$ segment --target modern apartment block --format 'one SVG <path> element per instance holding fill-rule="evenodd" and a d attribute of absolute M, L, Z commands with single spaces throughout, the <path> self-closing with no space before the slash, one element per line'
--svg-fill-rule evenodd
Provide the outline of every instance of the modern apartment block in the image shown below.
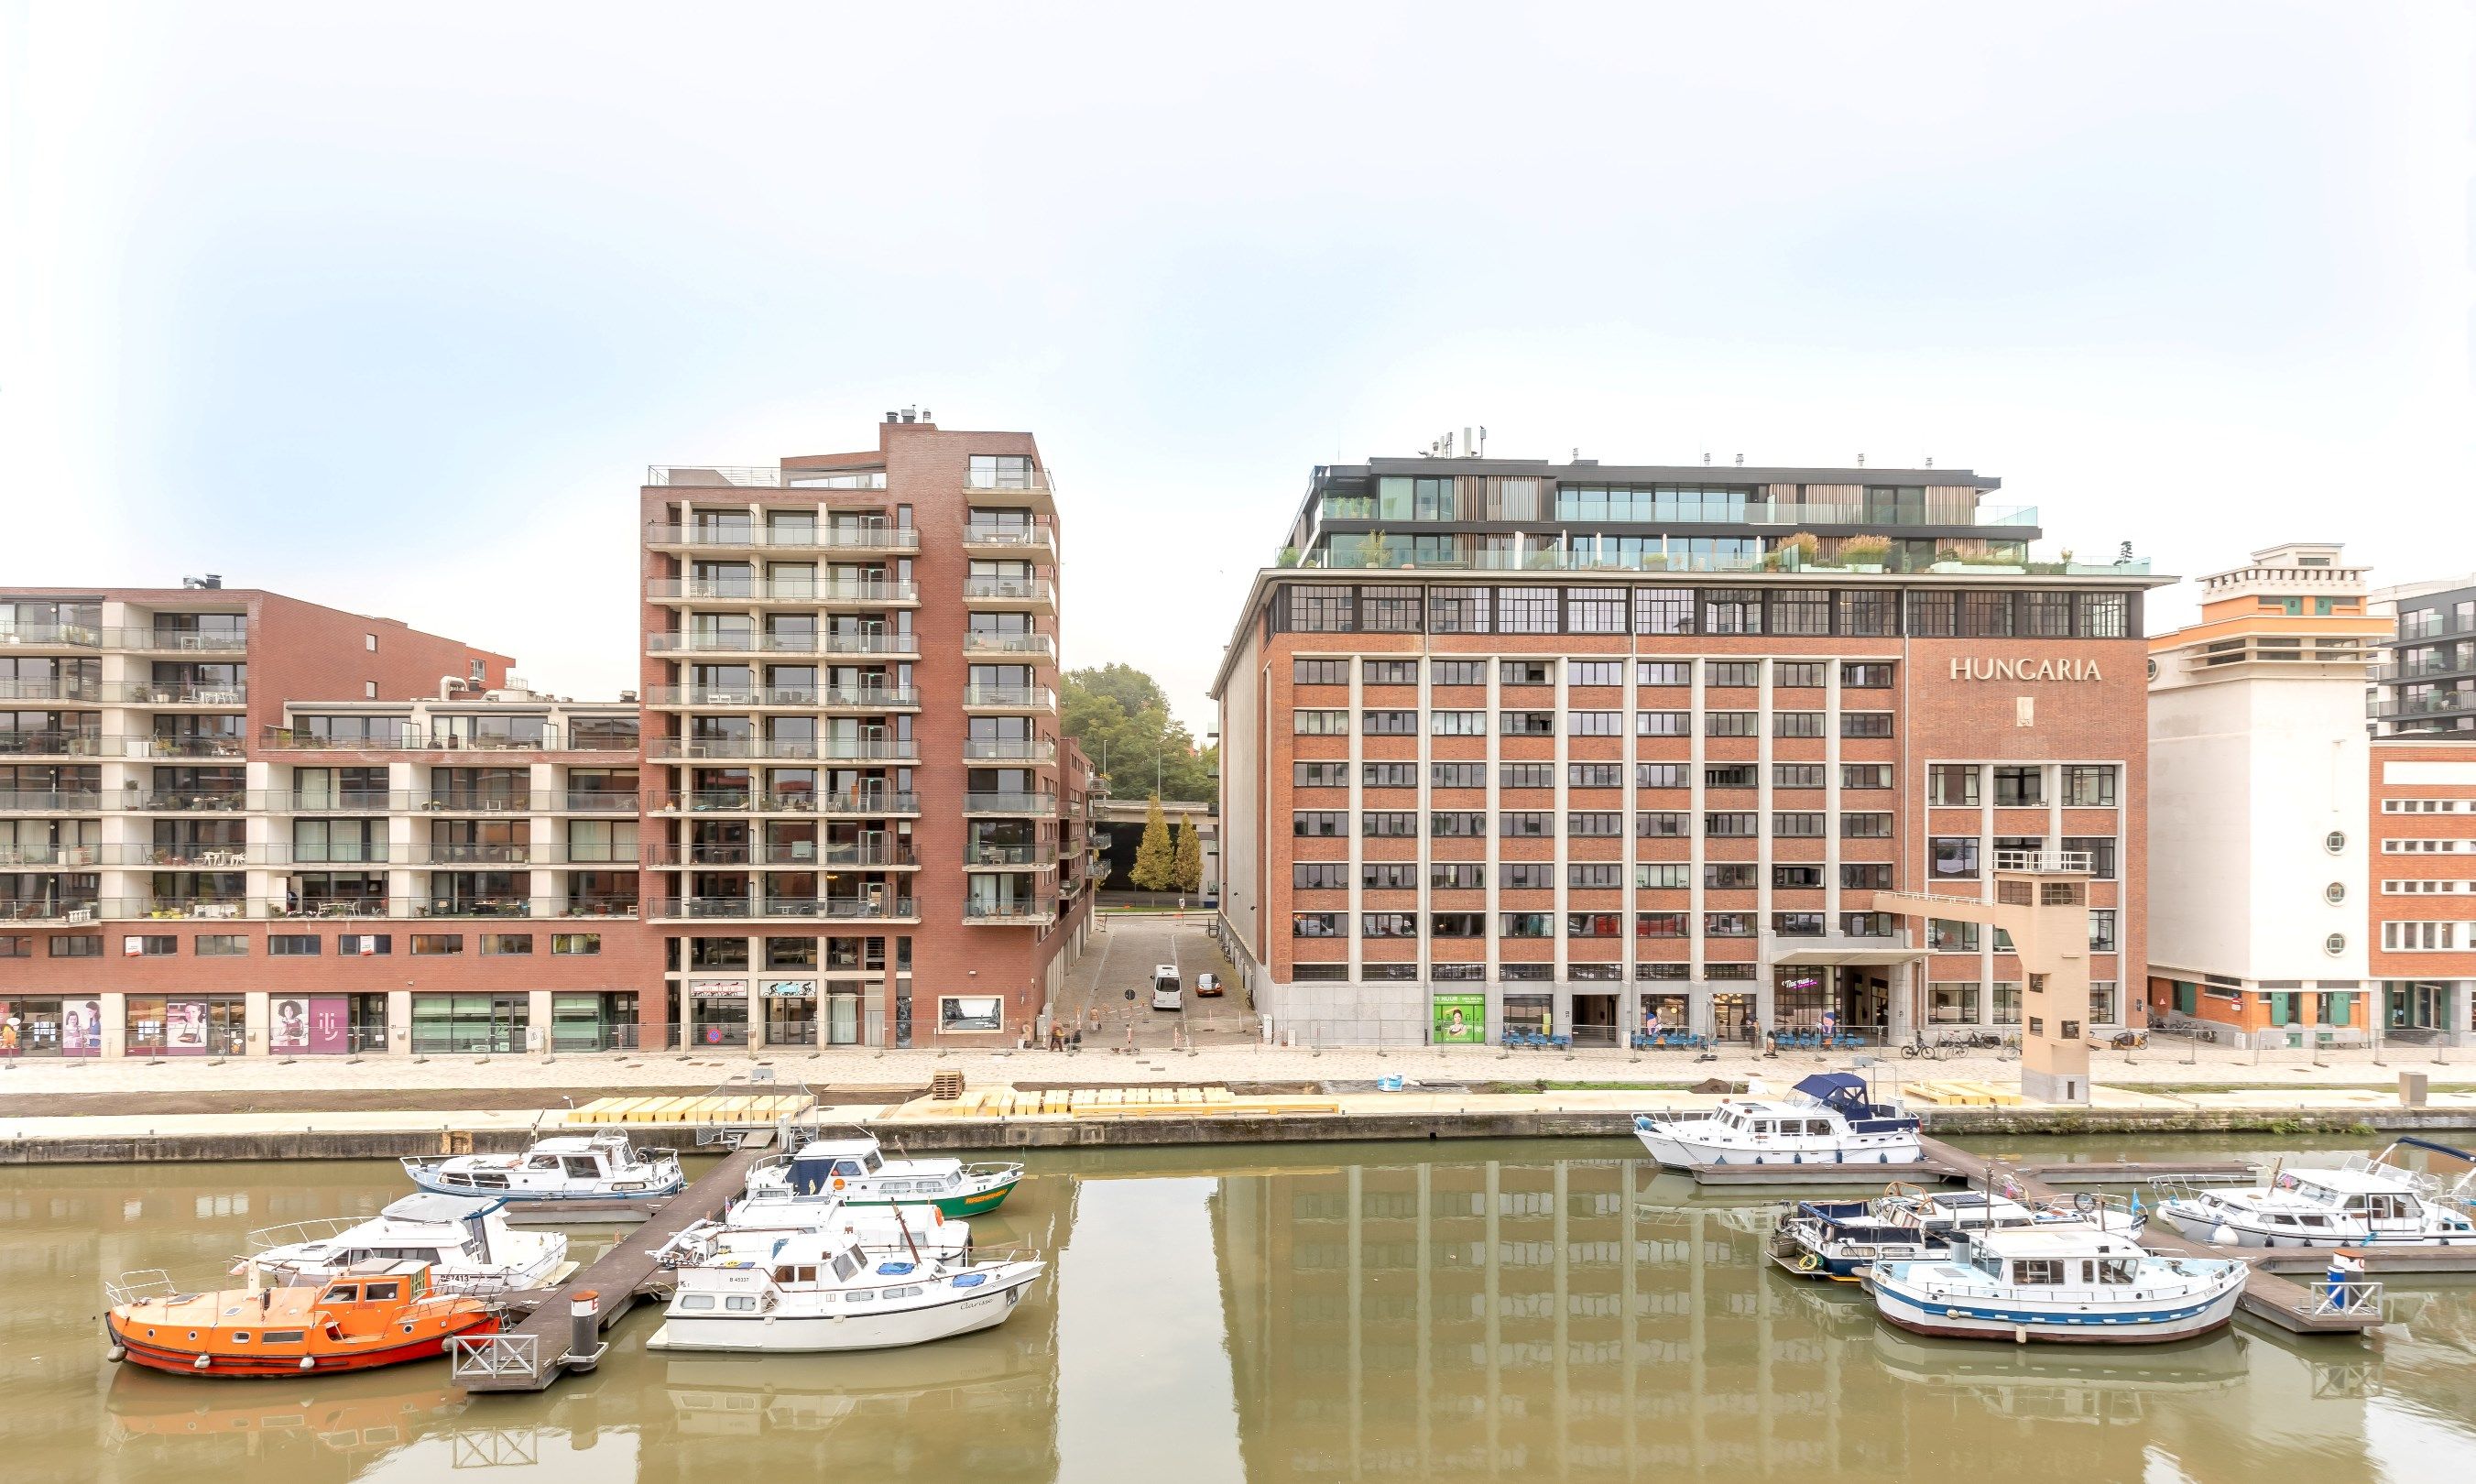
<path fill-rule="evenodd" d="M 2198 621 L 2149 640 L 2148 989 L 2151 1022 L 2239 1045 L 2362 1044 L 2371 1038 L 2376 1012 L 2368 1000 L 2367 866 L 2376 849 L 2365 829 L 2368 754 L 2363 715 L 2366 671 L 2390 624 L 2368 611 L 2365 569 L 2346 564 L 2339 544 L 2292 543 L 2257 551 L 2246 564 L 2201 579 Z"/>
<path fill-rule="evenodd" d="M 1090 771 L 1058 733 L 1058 529 L 1051 477 L 1029 433 L 955 432 L 890 413 L 868 452 L 785 458 L 769 467 L 656 467 L 643 490 L 643 658 L 649 915 L 661 933 L 668 1015 L 697 1040 L 777 1039 L 804 1023 L 822 1023 L 828 1043 L 993 1045 L 1032 1034 L 1088 923 L 1086 838 L 1080 813 Z"/>
<path fill-rule="evenodd" d="M 1913 1028 L 2021 1024 L 2022 972 L 2000 930 L 1878 912 L 1877 891 L 1992 899 L 1995 857 L 2075 860 L 2091 867 L 2090 1027 L 2141 1019 L 2141 995 L 2123 996 L 2124 966 L 2146 963 L 2139 883 L 2147 845 L 2142 619 L 2147 565 L 2030 561 L 2037 512 L 1986 503 L 2000 482 L 1959 470 L 1750 469 L 1411 458 L 1317 469 L 1280 561 L 1254 581 L 1215 685 L 1223 725 L 1224 926 L 1276 1035 L 1305 1043 L 1452 1044 L 1523 1029 L 1613 1045 L 1651 1024 L 1722 1035 L 1820 1024 L 1905 1037 Z"/>
<path fill-rule="evenodd" d="M 2476 1043 L 2476 579 L 2465 578 L 2384 589 L 2374 594 L 2373 610 L 2395 621 L 2385 661 L 2375 673 L 2367 708 L 2372 736 L 2368 834 L 2374 884 L 2366 899 L 2370 972 L 2383 987 L 2383 1036 L 2402 1042 L 2463 1046 Z"/>

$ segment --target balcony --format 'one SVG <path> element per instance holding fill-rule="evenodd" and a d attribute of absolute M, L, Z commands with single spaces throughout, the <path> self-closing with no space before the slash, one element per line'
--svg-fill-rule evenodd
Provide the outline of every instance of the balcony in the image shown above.
<path fill-rule="evenodd" d="M 989 815 L 1012 817 L 1053 817 L 1056 811 L 1056 797 L 1053 793 L 1036 792 L 969 792 L 964 795 L 963 812 L 968 815 Z"/>
<path fill-rule="evenodd" d="M 966 926 L 1045 926 L 1055 921 L 1058 913 L 1058 900 L 1054 897 L 1039 897 L 1017 899 L 982 899 L 967 897 L 963 904 L 963 919 Z"/>
<path fill-rule="evenodd" d="M 182 682 L 156 682 L 140 680 L 110 683 L 105 688 L 109 699 L 132 705 L 153 706 L 189 706 L 237 708 L 245 706 L 247 700 L 246 684 L 198 685 Z"/>
<path fill-rule="evenodd" d="M 519 815 L 553 812 L 562 796 L 556 792 L 495 788 L 468 789 L 443 787 L 410 794 L 407 808 L 417 813 L 467 813 Z"/>
<path fill-rule="evenodd" d="M 379 726 L 376 718 L 368 730 L 358 734 L 337 734 L 323 729 L 312 730 L 275 727 L 261 728 L 259 746 L 268 751 L 358 753 L 389 751 L 510 753 L 573 752 L 634 754 L 640 741 L 633 733 L 581 732 L 571 735 L 555 726 L 508 734 L 426 733 L 410 723 Z"/>
<path fill-rule="evenodd" d="M 94 650 L 102 647 L 106 631 L 93 626 L 37 623 L 18 623 L 0 630 L 0 651 L 43 648 L 63 648 L 81 650 Z"/>
<path fill-rule="evenodd" d="M 745 710 L 776 708 L 881 712 L 920 708 L 918 687 L 887 685 L 787 686 L 654 686 L 648 693 L 648 705 L 657 708 L 701 708 Z"/>
<path fill-rule="evenodd" d="M 69 898 L 49 900 L 0 901 L 0 923 L 14 924 L 55 923 L 65 924 L 83 924 L 97 921 L 103 916 L 103 903 L 94 899 Z"/>
<path fill-rule="evenodd" d="M 659 579 L 647 582 L 647 597 L 656 603 L 694 602 L 835 607 L 863 607 L 916 606 L 920 600 L 916 581 L 891 580 L 872 582 L 760 581 L 727 580 Z"/>
<path fill-rule="evenodd" d="M 1026 658 L 1048 664 L 1055 664 L 1056 649 L 1054 636 L 1042 632 L 995 632 L 967 631 L 963 636 L 962 649 L 966 656 L 1001 656 L 1010 658 Z"/>
<path fill-rule="evenodd" d="M 648 755 L 661 761 L 726 760 L 753 759 L 909 762 L 918 760 L 917 743 L 911 739 L 826 737 L 802 739 L 758 738 L 728 739 L 656 738 L 651 745 Z"/>
<path fill-rule="evenodd" d="M 967 608 L 986 610 L 1012 610 L 1047 614 L 1055 612 L 1055 584 L 1049 580 L 1032 578 L 969 577 L 964 581 L 963 598 Z"/>
<path fill-rule="evenodd" d="M 845 553 L 894 556 L 916 555 L 920 549 L 918 530 L 883 521 L 859 524 L 800 524 L 761 526 L 660 525 L 648 530 L 647 545 L 654 550 L 684 555 L 771 552 L 805 554 Z"/>
<path fill-rule="evenodd" d="M 972 763 L 1018 763 L 1041 766 L 1054 766 L 1056 754 L 1055 740 L 1045 737 L 1022 738 L 967 738 L 964 744 L 964 759 Z"/>
<path fill-rule="evenodd" d="M 648 846 L 649 864 L 658 869 L 695 868 L 857 869 L 917 870 L 918 864 L 915 853 L 893 842 L 843 843 L 799 841 L 674 845 L 662 842 Z"/>
<path fill-rule="evenodd" d="M 208 791 L 186 789 L 131 789 L 123 808 L 134 812 L 240 813 L 252 810 L 262 792 L 254 790 Z"/>
<path fill-rule="evenodd" d="M 1740 515 L 1731 515 L 1721 523 L 1779 527 L 1937 528 L 1954 530 L 1998 529 L 2013 532 L 2018 529 L 2040 530 L 2040 512 L 2037 507 L 1981 503 L 1964 498 L 1958 501 L 1935 500 L 1902 502 L 1871 500 L 1826 502 L 1750 501 Z M 1581 523 L 1640 518 L 1629 515 L 1560 514 L 1556 518 Z M 1655 522 L 1694 522 L 1694 513 L 1654 514 Z"/>
<path fill-rule="evenodd" d="M 960 542 L 967 555 L 1028 560 L 1037 563 L 1053 565 L 1057 557 L 1053 527 L 1044 521 L 1023 524 L 966 521 Z"/>
<path fill-rule="evenodd" d="M 89 869 L 101 864 L 109 857 L 112 848 L 96 845 L 11 845 L 0 848 L 0 870 L 33 870 Z"/>
<path fill-rule="evenodd" d="M 530 864 L 537 858 L 535 848 L 529 843 L 440 842 L 421 842 L 410 847 L 409 857 L 412 863 L 433 865 Z M 541 858 L 547 858 L 548 850 L 545 846 Z"/>
<path fill-rule="evenodd" d="M 736 919 L 766 920 L 801 919 L 829 921 L 883 922 L 918 921 L 916 899 L 887 895 L 877 897 L 829 898 L 697 897 L 667 899 L 656 903 L 653 913 L 656 918 L 695 920 Z"/>
<path fill-rule="evenodd" d="M 160 631 L 149 628 L 119 628 L 103 631 L 106 647 L 114 650 L 143 653 L 177 654 L 211 653 L 228 655 L 245 653 L 249 645 L 249 635 L 246 631 L 239 632 Z"/>
<path fill-rule="evenodd" d="M 753 654 L 861 655 L 916 659 L 920 657 L 917 638 L 900 632 L 768 634 L 743 632 L 688 631 L 646 634 L 646 649 L 652 654 L 741 655 Z"/>
<path fill-rule="evenodd" d="M 966 844 L 962 862 L 966 870 L 995 870 L 1036 871 L 1054 870 L 1058 864 L 1058 850 L 1055 841 L 1042 841 L 1028 844 Z"/>
<path fill-rule="evenodd" d="M 185 844 L 163 845 L 131 844 L 91 849 L 108 850 L 115 865 L 165 869 L 234 870 L 273 860 L 280 862 L 287 847 L 276 846 L 252 848 L 244 844 Z M 376 848 L 384 854 L 384 846 Z"/>
<path fill-rule="evenodd" d="M 2476 690 L 2455 690 L 2430 693 L 2422 696 L 2386 698 L 2367 702 L 2366 712 L 2368 717 L 2399 723 L 2412 723 L 2420 719 L 2442 720 L 2476 714 Z"/>
<path fill-rule="evenodd" d="M 968 504 L 977 508 L 1025 508 L 1044 514 L 1054 513 L 1054 481 L 1049 470 L 998 469 L 967 471 L 963 487 Z"/>
<path fill-rule="evenodd" d="M 125 742 L 135 740 L 85 731 L 48 730 L 0 730 L 0 757 L 95 757 L 119 754 Z"/>
<path fill-rule="evenodd" d="M 163 736 L 147 735 L 122 738 L 119 751 L 126 756 L 137 758 L 213 759 L 235 761 L 246 758 L 248 750 L 245 741 L 237 736 L 212 735 Z"/>
<path fill-rule="evenodd" d="M 414 808 L 417 796 L 410 790 L 350 789 L 334 792 L 265 790 L 252 806 L 275 813 L 330 814 L 366 814 L 395 812 Z"/>
<path fill-rule="evenodd" d="M 746 789 L 671 791 L 657 798 L 654 812 L 664 815 L 715 813 L 878 818 L 917 815 L 920 811 L 916 794 L 886 789 L 868 789 L 824 794 L 768 794 Z"/>
<path fill-rule="evenodd" d="M 1055 714 L 1058 708 L 1055 692 L 1047 686 L 966 685 L 963 697 L 963 708 L 968 712 L 1025 714 Z"/>
<path fill-rule="evenodd" d="M 103 920 L 227 920 L 259 919 L 280 914 L 270 908 L 268 900 L 237 897 L 232 898 L 182 899 L 133 898 L 103 901 L 97 904 L 97 917 Z"/>
<path fill-rule="evenodd" d="M 713 488 L 718 487 L 845 489 L 885 489 L 886 471 L 816 467 L 750 466 L 654 466 L 648 468 L 647 486 Z"/>
<path fill-rule="evenodd" d="M 103 699 L 103 687 L 100 682 L 74 677 L 57 678 L 0 678 L 0 701 L 29 701 L 47 700 L 99 702 Z"/>

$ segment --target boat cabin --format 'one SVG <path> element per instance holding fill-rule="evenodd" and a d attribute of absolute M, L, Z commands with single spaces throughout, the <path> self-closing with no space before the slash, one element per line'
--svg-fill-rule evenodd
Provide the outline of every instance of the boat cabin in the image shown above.
<path fill-rule="evenodd" d="M 2090 1232 L 2002 1230 L 1973 1241 L 1965 1236 L 1955 1238 L 1952 1259 L 1997 1284 L 2016 1287 L 2089 1288 L 2128 1287 L 2139 1281 L 2145 1253 L 2134 1241 Z"/>
<path fill-rule="evenodd" d="M 873 1140 L 815 1141 L 801 1148 L 789 1162 L 788 1182 L 793 1192 L 805 1197 L 827 1193 L 834 1188 L 834 1182 L 875 1178 L 885 1167 L 879 1150 Z"/>

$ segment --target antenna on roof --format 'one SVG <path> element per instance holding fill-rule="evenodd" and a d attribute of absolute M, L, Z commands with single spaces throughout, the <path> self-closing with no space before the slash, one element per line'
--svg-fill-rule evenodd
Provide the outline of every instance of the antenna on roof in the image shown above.
<path fill-rule="evenodd" d="M 1925 457 L 1923 459 L 1923 468 L 1930 469 L 1934 467 L 1934 460 L 1932 457 Z"/>
<path fill-rule="evenodd" d="M 1741 467 L 1744 465 L 1744 457 L 1742 453 L 1739 453 L 1734 456 L 1734 459 L 1736 466 Z"/>
<path fill-rule="evenodd" d="M 1857 457 L 1857 466 L 1861 468 L 1865 466 L 1866 456 L 1861 452 Z"/>

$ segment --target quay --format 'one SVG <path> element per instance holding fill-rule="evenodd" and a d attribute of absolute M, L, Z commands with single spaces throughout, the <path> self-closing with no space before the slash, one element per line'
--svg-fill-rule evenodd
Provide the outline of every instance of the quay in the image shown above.
<path fill-rule="evenodd" d="M 1895 1181 L 1932 1185 L 1959 1179 L 1974 1182 L 1983 1176 L 1983 1164 L 1966 1175 L 1944 1160 L 1931 1158 L 1923 1162 L 1897 1164 L 1710 1164 L 1691 1166 L 1688 1172 L 1697 1184 L 1714 1187 L 1849 1186 L 1878 1187 Z M 2245 1161 L 2203 1160 L 2156 1162 L 2021 1163 L 2009 1168 L 2025 1188 L 2032 1181 L 2047 1186 L 2145 1183 L 2153 1179 L 2167 1178 L 2195 1183 L 2240 1183 L 2258 1176 L 2259 1167 Z"/>
<path fill-rule="evenodd" d="M 735 1150 L 679 1194 L 657 1203 L 639 1226 L 609 1251 L 556 1289 L 508 1297 L 509 1309 L 531 1311 L 512 1327 L 493 1336 L 453 1342 L 451 1376 L 470 1392 L 543 1392 L 570 1370 L 591 1371 L 607 1346 L 597 1342 L 589 1352 L 579 1348 L 588 1334 L 597 1338 L 645 1296 L 659 1291 L 657 1252 L 689 1224 L 719 1216 L 745 1188 L 750 1172 L 776 1142 L 772 1129 L 737 1132 Z"/>

